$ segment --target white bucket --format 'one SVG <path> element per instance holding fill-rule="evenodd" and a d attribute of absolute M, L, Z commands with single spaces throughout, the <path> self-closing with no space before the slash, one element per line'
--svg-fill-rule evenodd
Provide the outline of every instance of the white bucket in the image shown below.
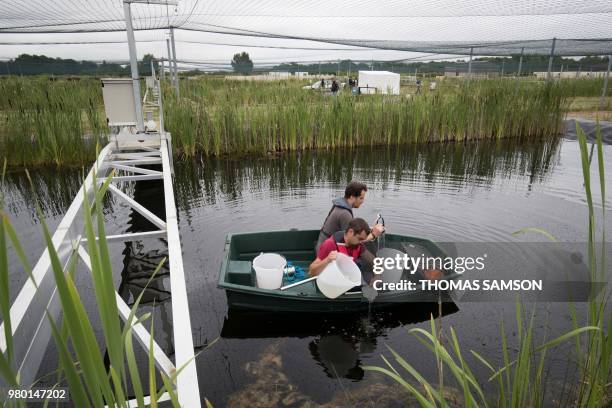
<path fill-rule="evenodd" d="M 279 289 L 282 285 L 284 269 L 287 263 L 285 258 L 281 255 L 274 253 L 262 253 L 256 257 L 255 257 L 252 264 L 256 274 L 257 287 L 264 289 Z"/>
<path fill-rule="evenodd" d="M 351 257 L 338 252 L 336 260 L 327 265 L 317 278 L 317 285 L 319 289 L 327 298 L 334 299 L 355 286 L 361 286 L 361 272 Z"/>

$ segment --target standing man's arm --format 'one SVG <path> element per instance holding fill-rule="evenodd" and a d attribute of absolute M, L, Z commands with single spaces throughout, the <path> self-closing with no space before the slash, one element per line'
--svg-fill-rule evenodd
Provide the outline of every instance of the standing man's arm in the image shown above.
<path fill-rule="evenodd" d="M 338 218 L 339 228 L 338 230 L 333 232 L 342 231 L 346 231 L 350 222 L 353 218 L 353 216 L 347 211 L 342 211 Z"/>

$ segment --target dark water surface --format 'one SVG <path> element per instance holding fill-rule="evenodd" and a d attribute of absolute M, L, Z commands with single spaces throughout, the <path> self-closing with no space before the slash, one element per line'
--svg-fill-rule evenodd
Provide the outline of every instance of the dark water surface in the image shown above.
<path fill-rule="evenodd" d="M 345 184 L 353 178 L 365 182 L 369 188 L 365 204 L 354 214 L 372 222 L 378 212 L 383 212 L 389 231 L 400 234 L 421 236 L 436 241 L 458 241 L 503 242 L 533 239 L 529 236 L 512 237 L 510 233 L 524 227 L 543 228 L 562 241 L 585 242 L 587 238 L 587 214 L 578 144 L 575 140 L 560 139 L 517 145 L 509 141 L 407 147 L 403 149 L 357 150 L 350 152 L 310 152 L 258 158 L 176 162 L 175 188 L 194 341 L 201 353 L 197 359 L 201 393 L 216 406 L 298 406 L 309 401 L 330 406 L 350 406 L 358 402 L 386 406 L 405 406 L 405 393 L 387 379 L 362 369 L 364 365 L 384 365 L 380 355 L 390 356 L 389 345 L 427 377 L 436 381 L 434 357 L 407 330 L 416 327 L 429 328 L 428 315 L 439 313 L 436 305 L 409 304 L 386 312 L 338 317 L 246 314 L 228 310 L 224 292 L 216 287 L 226 234 L 251 231 L 319 228 L 333 198 L 342 195 Z M 443 305 L 442 327 L 454 327 L 466 354 L 475 349 L 496 365 L 501 364 L 500 321 L 504 321 L 512 348 L 516 342 L 515 307 L 513 303 L 460 303 Z M 111 245 L 118 256 L 113 259 L 117 288 L 129 303 L 139 294 L 153 268 L 168 253 L 165 243 L 159 239 Z M 9 173 L 4 192 L 7 210 L 33 263 L 44 249 L 31 191 L 23 172 Z M 54 229 L 80 186 L 81 170 L 39 170 L 31 173 L 46 221 Z M 155 338 L 170 355 L 173 349 L 168 271 L 164 268 L 145 295 L 143 310 L 154 312 Z M 536 335 L 551 338 L 572 326 L 566 303 L 537 304 Z M 122 203 L 109 199 L 105 211 L 109 234 L 153 228 Z M 566 348 L 549 354 L 549 401 L 559 401 L 558 385 L 575 375 Z M 137 200 L 164 217 L 160 183 L 152 182 L 132 192 Z M 11 257 L 11 299 L 25 280 L 15 256 Z M 94 310 L 91 282 L 85 275 L 77 279 L 89 309 Z M 52 371 L 56 363 L 52 345 L 39 375 Z M 488 373 L 475 361 L 474 369 L 484 384 Z M 594 188 L 594 202 L 600 211 L 599 188 Z M 606 161 L 605 172 L 612 177 L 612 162 Z M 609 158 L 612 148 L 606 144 L 603 154 Z M 597 183 L 595 153 L 592 174 Z"/>

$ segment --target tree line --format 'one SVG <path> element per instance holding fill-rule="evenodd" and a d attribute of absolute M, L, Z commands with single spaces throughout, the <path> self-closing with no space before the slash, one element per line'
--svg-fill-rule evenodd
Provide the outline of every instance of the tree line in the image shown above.
<path fill-rule="evenodd" d="M 99 76 L 103 75 L 114 76 L 126 76 L 130 75 L 130 65 L 104 61 L 100 62 L 89 61 L 85 60 L 79 61 L 72 59 L 54 58 L 43 55 L 39 55 L 21 54 L 16 58 L 0 62 L 0 75 L 38 75 L 42 74 L 51 75 L 88 75 Z M 138 62 L 139 73 L 142 75 L 151 75 L 151 61 L 153 60 L 154 69 L 158 69 L 158 63 L 152 54 L 145 54 L 142 60 Z"/>
<path fill-rule="evenodd" d="M 467 66 L 467 59 L 458 59 L 454 61 L 354 61 L 347 59 L 317 63 L 302 64 L 298 63 L 283 63 L 269 68 L 257 69 L 247 52 L 235 53 L 230 63 L 235 73 L 246 75 L 259 71 L 307 72 L 311 74 L 336 74 L 345 75 L 350 72 L 355 73 L 360 70 L 384 70 L 409 74 L 442 74 L 447 70 L 465 70 Z M 0 62 L 0 75 L 57 75 L 130 76 L 130 65 L 105 61 L 99 62 L 48 57 L 44 55 L 22 54 L 13 59 Z M 578 59 L 558 57 L 553 58 L 553 71 L 603 71 L 607 69 L 607 57 L 588 56 Z M 472 66 L 473 71 L 483 70 L 509 74 L 517 73 L 519 66 L 519 55 L 510 57 L 484 57 L 474 58 Z M 548 70 L 549 56 L 524 56 L 521 68 L 521 74 L 531 74 Z M 159 65 L 152 54 L 145 54 L 139 65 L 139 72 L 142 76 L 151 75 L 151 60 L 156 71 Z M 186 75 L 202 73 L 196 69 L 184 74 Z"/>

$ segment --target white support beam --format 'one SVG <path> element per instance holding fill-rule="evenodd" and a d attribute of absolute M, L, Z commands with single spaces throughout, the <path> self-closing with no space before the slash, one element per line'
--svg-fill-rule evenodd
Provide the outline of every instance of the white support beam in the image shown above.
<path fill-rule="evenodd" d="M 157 400 L 157 402 L 161 402 L 170 401 L 171 398 L 167 392 L 164 392 Z M 129 400 L 128 403 L 128 407 L 131 408 L 139 408 L 137 400 Z M 151 402 L 151 400 L 150 396 L 146 396 L 142 399 L 144 399 L 144 405 L 149 406 Z"/>
<path fill-rule="evenodd" d="M 150 174 L 152 175 L 146 175 L 124 176 L 116 176 L 111 179 L 113 183 L 125 181 L 136 181 L 151 180 L 162 179 L 164 175 L 158 174 L 160 175 L 156 175 Z M 98 182 L 100 183 L 105 181 L 105 179 L 101 178 L 97 178 Z"/>
<path fill-rule="evenodd" d="M 166 238 L 166 230 L 159 230 L 157 231 L 151 231 L 134 233 L 130 233 L 114 235 L 110 235 L 106 236 L 106 242 L 120 242 L 133 241 L 145 239 L 158 238 Z M 87 238 L 83 238 L 80 242 L 87 243 Z M 99 237 L 96 237 L 96 240 L 99 240 Z"/>
<path fill-rule="evenodd" d="M 157 400 L 157 402 L 161 402 L 170 401 L 171 398 L 167 392 L 164 392 Z M 127 401 L 127 403 L 129 408 L 139 408 L 138 401 L 135 399 Z M 150 406 L 151 402 L 151 400 L 150 396 L 144 396 L 143 398 L 145 406 Z M 107 406 L 105 406 L 105 408 L 110 408 Z"/>
<path fill-rule="evenodd" d="M 123 192 L 113 185 L 111 183 L 108 188 L 110 191 L 129 205 L 136 211 L 152 223 L 161 229 L 166 230 L 168 225 L 162 220 L 132 198 L 128 196 Z"/>
<path fill-rule="evenodd" d="M 116 159 L 123 159 L 127 160 L 134 159 L 141 159 L 149 157 L 160 157 L 160 155 L 159 151 L 148 151 L 144 152 L 140 152 L 124 153 L 118 152 L 113 154 L 109 159 L 114 161 Z"/>
<path fill-rule="evenodd" d="M 145 174 L 163 175 L 162 174 L 162 172 L 155 170 L 141 168 L 119 164 L 112 162 L 108 162 L 108 166 L 116 169 L 134 173 Z"/>
<path fill-rule="evenodd" d="M 115 164 L 128 165 L 134 166 L 137 165 L 144 165 L 161 164 L 161 158 L 145 158 L 141 159 L 137 159 L 119 160 L 114 160 L 111 162 Z"/>
<path fill-rule="evenodd" d="M 156 366 L 161 370 L 170 378 L 176 370 L 174 365 L 154 339 L 153 342 L 153 353 Z M 150 334 L 141 322 L 132 325 L 133 332 L 144 349 L 149 353 L 150 351 L 149 347 L 151 340 Z M 121 317 L 125 323 L 129 317 L 131 310 L 120 295 L 115 291 L 118 309 Z M 83 246 L 79 246 L 78 253 L 80 258 L 90 271 L 92 270 L 90 257 Z M 137 320 L 137 316 L 134 316 L 133 322 Z"/>
<path fill-rule="evenodd" d="M 200 407 L 201 403 L 194 352 L 188 300 L 182 256 L 182 251 L 176 211 L 170 165 L 167 146 L 163 136 L 161 146 L 164 181 L 166 221 L 168 225 L 168 245 L 172 309 L 173 313 L 173 328 L 175 351 L 175 366 L 182 370 L 178 375 L 176 380 L 177 392 L 180 405 L 184 407 Z"/>

